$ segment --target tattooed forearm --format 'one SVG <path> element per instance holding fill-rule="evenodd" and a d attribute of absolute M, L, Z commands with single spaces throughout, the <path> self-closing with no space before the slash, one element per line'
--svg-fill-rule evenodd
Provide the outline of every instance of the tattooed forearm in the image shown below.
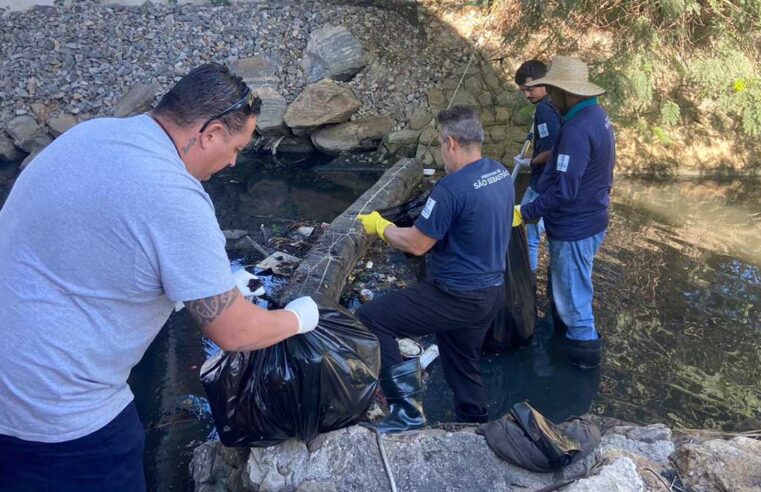
<path fill-rule="evenodd" d="M 210 324 L 214 321 L 238 298 L 239 291 L 236 287 L 231 290 L 221 294 L 205 298 L 187 302 L 185 303 L 192 316 L 195 320 L 202 328 Z"/>
<path fill-rule="evenodd" d="M 186 154 L 190 151 L 191 147 L 195 144 L 197 140 L 196 137 L 192 137 L 188 142 L 187 145 L 182 148 L 182 154 Z"/>

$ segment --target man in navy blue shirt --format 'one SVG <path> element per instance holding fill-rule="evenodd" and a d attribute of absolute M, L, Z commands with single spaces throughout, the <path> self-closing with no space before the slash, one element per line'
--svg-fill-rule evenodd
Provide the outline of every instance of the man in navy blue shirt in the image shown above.
<path fill-rule="evenodd" d="M 605 236 L 609 220 L 608 213 L 615 160 L 615 143 L 613 129 L 608 115 L 597 103 L 597 96 L 604 94 L 605 90 L 588 81 L 588 68 L 580 59 L 556 55 L 546 76 L 528 83 L 527 86 L 542 85 L 547 86 L 552 103 L 564 117 L 556 145 L 538 184 L 539 197 L 530 203 L 516 207 L 514 225 L 543 218 L 549 242 L 552 295 L 558 316 L 567 328 L 568 355 L 571 362 L 582 368 L 593 368 L 599 365 L 602 353 L 602 344 L 596 328 L 592 306 L 593 293 L 592 272 L 594 258 Z"/>
<path fill-rule="evenodd" d="M 482 345 L 490 325 L 504 301 L 504 275 L 514 200 L 514 190 L 510 174 L 502 164 L 482 156 L 483 128 L 475 110 L 466 106 L 455 106 L 438 114 L 442 160 L 448 174 L 436 184 L 420 216 L 412 227 L 398 227 L 381 217 L 377 211 L 359 217 L 367 234 L 378 236 L 395 248 L 416 255 L 427 255 L 428 277 L 413 287 L 389 293 L 358 308 L 356 315 L 379 339 L 381 347 L 381 385 L 391 412 L 377 427 L 382 432 L 395 432 L 425 426 L 425 421 L 421 402 L 422 374 L 418 359 L 403 361 L 396 338 L 436 334 L 445 377 L 454 394 L 456 415 L 461 422 L 486 422 L 487 414 L 485 391 L 481 379 L 479 358 Z"/>
<path fill-rule="evenodd" d="M 537 191 L 539 180 L 557 139 L 561 124 L 561 118 L 554 106 L 550 103 L 546 88 L 542 86 L 527 86 L 526 84 L 545 76 L 547 69 L 544 63 L 537 60 L 530 60 L 523 63 L 516 72 L 514 80 L 524 95 L 531 103 L 536 105 L 533 121 L 533 151 L 531 157 L 515 156 L 514 161 L 515 165 L 529 166 L 531 171 L 530 183 L 523 196 L 521 206 L 530 203 L 539 196 Z M 526 224 L 530 267 L 535 280 L 538 261 L 538 254 L 542 236 L 545 232 L 543 220 L 539 219 L 537 223 Z"/>

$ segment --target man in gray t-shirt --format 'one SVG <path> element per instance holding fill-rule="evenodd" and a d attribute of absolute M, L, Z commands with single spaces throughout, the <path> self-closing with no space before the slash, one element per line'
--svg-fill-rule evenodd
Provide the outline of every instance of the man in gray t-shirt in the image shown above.
<path fill-rule="evenodd" d="M 207 64 L 192 71 L 167 93 L 152 113 L 123 119 L 107 118 L 91 120 L 72 128 L 40 153 L 19 177 L 0 214 L 0 337 L 7 348 L 0 353 L 0 489 L 144 490 L 142 470 L 143 434 L 126 380 L 178 302 L 184 302 L 207 336 L 225 350 L 242 351 L 267 347 L 290 336 L 314 329 L 318 318 L 317 305 L 309 298 L 297 299 L 280 311 L 265 311 L 246 301 L 235 286 L 211 200 L 200 183 L 234 162 L 253 134 L 260 103 L 243 81 L 219 64 Z"/>

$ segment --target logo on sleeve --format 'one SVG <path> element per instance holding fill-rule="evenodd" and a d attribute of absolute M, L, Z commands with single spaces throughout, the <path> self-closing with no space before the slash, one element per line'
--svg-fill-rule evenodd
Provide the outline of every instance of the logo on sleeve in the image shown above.
<path fill-rule="evenodd" d="M 424 208 L 421 213 L 421 214 L 425 219 L 429 218 L 436 204 L 436 202 L 433 198 L 429 197 Z"/>
<path fill-rule="evenodd" d="M 538 131 L 540 138 L 545 138 L 550 135 L 549 134 L 546 123 L 541 123 L 543 124 L 538 125 Z"/>
<path fill-rule="evenodd" d="M 559 172 L 566 172 L 569 164 L 570 156 L 565 154 L 559 154 L 557 158 L 556 170 Z"/>

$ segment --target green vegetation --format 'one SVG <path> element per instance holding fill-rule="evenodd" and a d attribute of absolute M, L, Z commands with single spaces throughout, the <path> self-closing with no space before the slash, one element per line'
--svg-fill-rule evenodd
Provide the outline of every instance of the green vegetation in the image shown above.
<path fill-rule="evenodd" d="M 674 127 L 698 123 L 724 131 L 753 136 L 761 134 L 761 77 L 757 68 L 761 43 L 761 0 L 497 0 L 492 3 L 492 12 L 502 31 L 513 47 L 548 60 L 553 54 L 579 54 L 590 63 L 591 77 L 609 90 L 606 104 L 618 124 L 649 131 L 659 143 L 669 145 Z"/>

